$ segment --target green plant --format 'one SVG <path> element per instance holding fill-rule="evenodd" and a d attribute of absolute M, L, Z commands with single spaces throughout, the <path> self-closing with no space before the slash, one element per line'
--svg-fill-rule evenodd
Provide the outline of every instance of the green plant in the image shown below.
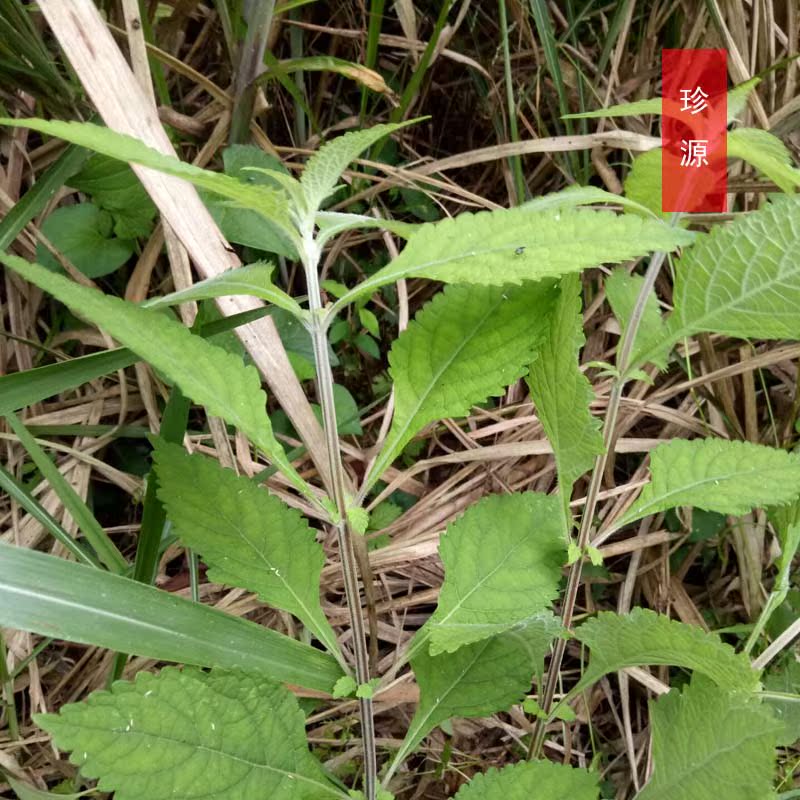
<path fill-rule="evenodd" d="M 256 592 L 263 602 L 294 615 L 320 649 L 104 570 L 92 558 L 86 566 L 0 544 L 0 624 L 193 666 L 145 674 L 36 719 L 83 772 L 121 800 L 191 797 L 259 798 L 388 797 L 398 769 L 431 730 L 455 716 L 483 716 L 524 701 L 536 676 L 540 700 L 526 705 L 538 721 L 529 745 L 531 760 L 481 775 L 457 793 L 464 800 L 532 796 L 545 800 L 599 797 L 598 773 L 539 760 L 546 722 L 569 718 L 564 706 L 608 673 L 660 663 L 692 671 L 691 681 L 652 704 L 655 772 L 638 798 L 712 798 L 724 780 L 730 800 L 771 797 L 774 747 L 788 735 L 770 700 L 792 701 L 788 692 L 762 690 L 759 669 L 716 636 L 640 608 L 625 616 L 606 612 L 573 627 L 573 615 L 584 557 L 599 557 L 591 542 L 643 517 L 684 505 L 737 516 L 759 506 L 774 509 L 787 553 L 798 544 L 796 517 L 800 493 L 800 457 L 776 448 L 719 439 L 666 442 L 651 454 L 651 478 L 627 512 L 594 530 L 599 481 L 610 454 L 623 387 L 649 363 L 664 364 L 675 344 L 700 331 L 756 338 L 794 337 L 800 333 L 799 196 L 780 197 L 732 224 L 702 236 L 652 215 L 579 208 L 609 198 L 597 189 L 569 190 L 511 210 L 467 214 L 417 228 L 321 209 L 352 159 L 401 125 L 386 125 L 338 137 L 309 160 L 300 181 L 277 169 L 249 166 L 269 180 L 253 182 L 202 170 L 158 154 L 131 139 L 88 124 L 3 120 L 59 137 L 103 154 L 179 176 L 267 221 L 269 229 L 302 264 L 308 289 L 305 306 L 273 284 L 269 265 L 252 265 L 141 305 L 121 301 L 12 255 L 0 256 L 5 265 L 99 327 L 161 372 L 181 394 L 237 428 L 271 464 L 297 503 L 335 530 L 350 618 L 352 653 L 342 648 L 320 605 L 319 579 L 326 557 L 307 518 L 252 481 L 165 440 L 154 438 L 156 491 L 180 541 L 204 558 L 212 580 Z M 416 434 L 433 421 L 460 416 L 525 376 L 556 457 L 559 494 L 514 493 L 483 498 L 447 529 L 439 547 L 446 574 L 437 608 L 386 676 L 371 674 L 358 583 L 359 568 L 369 564 L 361 537 L 370 528 L 369 499 L 387 469 Z M 299 474 L 272 430 L 255 368 L 181 325 L 168 309 L 178 303 L 238 293 L 262 297 L 296 319 L 310 334 L 331 477 L 327 486 L 312 485 Z M 395 402 L 389 431 L 358 487 L 345 471 L 340 450 L 328 334 L 340 311 L 402 278 L 414 276 L 447 283 L 394 342 L 388 355 Z M 650 255 L 644 278 L 617 271 L 608 281 L 609 298 L 623 331 L 603 430 L 588 408 L 592 390 L 577 361 L 583 338 L 579 273 L 586 268 Z M 326 772 L 306 744 L 303 715 L 286 683 L 357 699 L 361 717 L 362 790 L 350 789 Z M 398 257 L 324 306 L 318 276 L 322 248 L 341 231 L 382 225 L 409 239 Z M 379 772 L 372 701 L 408 663 L 416 676 L 421 698 L 402 746 Z M 554 703 L 561 662 L 569 636 L 588 648 L 589 662 L 579 681 Z M 674 312 L 664 320 L 652 292 L 666 255 L 678 249 Z M 592 479 L 577 534 L 569 501 L 575 480 L 592 470 Z M 559 617 L 551 611 L 566 564 L 570 570 Z M 788 565 L 760 628 L 788 590 Z M 75 370 L 77 381 L 93 375 L 94 362 Z M 31 398 L 17 387 L 12 411 Z M 116 363 L 130 363 L 130 353 L 119 350 Z M 554 651 L 544 680 L 545 656 Z"/>

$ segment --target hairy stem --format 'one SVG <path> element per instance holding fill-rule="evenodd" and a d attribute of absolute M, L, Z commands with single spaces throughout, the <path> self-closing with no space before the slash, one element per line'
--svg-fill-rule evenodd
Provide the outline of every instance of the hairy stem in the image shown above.
<path fill-rule="evenodd" d="M 303 261 L 306 274 L 311 321 L 311 332 L 316 368 L 318 397 L 322 411 L 332 485 L 338 518 L 335 525 L 342 566 L 343 580 L 352 631 L 356 678 L 360 685 L 370 681 L 369 659 L 358 581 L 358 566 L 354 535 L 347 518 L 347 499 L 345 477 L 337 428 L 333 390 L 334 382 L 329 357 L 326 330 L 322 314 L 322 303 L 318 279 L 319 248 L 309 234 L 304 239 Z M 377 762 L 372 699 L 359 698 L 359 707 L 361 720 L 364 767 L 364 792 L 367 800 L 375 800 L 377 784 Z"/>
<path fill-rule="evenodd" d="M 666 252 L 657 252 L 652 257 L 624 336 L 620 345 L 617 361 L 618 376 L 613 385 L 603 426 L 604 451 L 596 458 L 578 534 L 577 546 L 583 552 L 591 540 L 594 519 L 603 476 L 608 460 L 613 454 L 616 425 L 624 387 L 628 379 L 627 374 L 631 366 L 630 359 L 647 300 L 666 257 Z M 568 640 L 559 637 L 556 642 L 547 675 L 544 691 L 539 703 L 545 714 L 549 713 L 557 687 L 558 679 Z M 561 615 L 564 628 L 569 629 L 572 623 L 577 597 L 581 582 L 583 558 L 578 558 L 570 568 Z M 538 757 L 544 742 L 547 721 L 537 718 L 528 753 L 529 759 Z M 673 224 L 675 224 L 677 215 L 673 215 Z"/>

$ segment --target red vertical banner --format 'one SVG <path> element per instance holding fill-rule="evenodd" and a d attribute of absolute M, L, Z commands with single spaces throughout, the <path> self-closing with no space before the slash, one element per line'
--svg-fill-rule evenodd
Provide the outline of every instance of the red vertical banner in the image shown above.
<path fill-rule="evenodd" d="M 727 52 L 723 49 L 667 49 L 662 51 L 662 210 L 666 212 L 724 212 L 726 208 L 727 174 L 726 157 L 727 101 Z"/>

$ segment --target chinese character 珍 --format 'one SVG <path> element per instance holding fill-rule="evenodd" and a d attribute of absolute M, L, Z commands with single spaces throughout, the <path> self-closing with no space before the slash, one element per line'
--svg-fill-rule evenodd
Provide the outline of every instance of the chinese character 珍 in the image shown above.
<path fill-rule="evenodd" d="M 682 105 L 680 111 L 690 111 L 692 115 L 699 113 L 709 107 L 707 102 L 708 96 L 699 85 L 693 91 L 689 89 L 680 89 Z"/>
<path fill-rule="evenodd" d="M 708 140 L 691 140 L 681 139 L 681 166 L 696 166 L 694 167 L 708 166 L 707 155 L 707 150 Z"/>

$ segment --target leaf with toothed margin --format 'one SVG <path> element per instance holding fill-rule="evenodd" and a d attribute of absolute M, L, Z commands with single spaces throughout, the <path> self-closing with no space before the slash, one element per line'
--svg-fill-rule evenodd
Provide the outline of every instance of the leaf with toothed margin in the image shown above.
<path fill-rule="evenodd" d="M 87 702 L 67 704 L 58 714 L 37 714 L 34 721 L 52 735 L 59 748 L 72 752 L 70 759 L 87 778 L 98 778 L 100 791 L 114 791 L 116 800 L 197 800 L 223 797 L 227 800 L 321 800 L 348 796 L 334 784 L 308 749 L 305 734 L 305 719 L 294 696 L 282 686 L 244 673 L 167 669 L 156 675 L 141 671 L 133 682 L 116 682 L 109 691 L 93 692 Z"/>
<path fill-rule="evenodd" d="M 547 761 L 528 761 L 509 765 L 500 770 L 492 769 L 474 776 L 469 783 L 463 786 L 455 795 L 454 800 L 595 800 L 599 797 L 598 774 L 586 770 Z"/>
<path fill-rule="evenodd" d="M 650 665 L 672 665 L 690 669 L 705 675 L 721 687 L 732 690 L 755 690 L 759 683 L 759 674 L 751 667 L 749 659 L 721 641 L 717 635 L 704 632 L 701 628 L 676 621 L 647 609 L 637 608 L 622 616 L 611 612 L 602 612 L 576 628 L 575 637 L 590 649 L 590 662 L 579 683 L 580 687 L 587 688 L 606 674 L 628 667 Z"/>
<path fill-rule="evenodd" d="M 310 489 L 288 460 L 282 447 L 275 438 L 266 410 L 266 398 L 257 370 L 232 354 L 191 333 L 186 327 L 168 316 L 78 284 L 39 265 L 17 257 L 0 253 L 0 261 L 29 281 L 55 297 L 77 314 L 95 324 L 158 369 L 178 386 L 185 396 L 234 425 L 271 459 L 302 493 L 309 493 Z"/>
<path fill-rule="evenodd" d="M 214 460 L 198 454 L 189 454 L 181 447 L 154 438 L 154 457 L 159 485 L 158 494 L 180 540 L 198 552 L 209 567 L 208 577 L 214 582 L 247 589 L 256 593 L 264 602 L 296 615 L 331 653 L 340 658 L 337 639 L 321 608 L 319 592 L 320 578 L 325 559 L 324 551 L 303 516 L 245 476 L 238 476 L 231 470 L 222 467 Z"/>
<path fill-rule="evenodd" d="M 555 287 L 549 282 L 507 287 L 479 286 L 448 286 L 419 312 L 409 326 L 394 343 L 389 354 L 390 369 L 395 395 L 392 425 L 368 478 L 368 485 L 374 484 L 414 435 L 429 423 L 445 418 L 467 416 L 472 405 L 502 394 L 507 386 L 525 374 L 535 355 L 535 349 L 546 333 L 549 314 L 556 295 Z"/>
<path fill-rule="evenodd" d="M 566 559 L 565 542 L 561 528 L 558 498 L 536 493 L 516 493 L 508 495 L 487 496 L 471 507 L 447 529 L 441 538 L 439 550 L 445 569 L 445 577 L 437 608 L 427 625 L 431 655 L 454 652 L 461 647 L 510 629 L 548 611 L 548 606 L 557 597 L 562 565 Z"/>
<path fill-rule="evenodd" d="M 409 277 L 422 277 L 449 283 L 500 285 L 555 278 L 605 263 L 614 263 L 642 256 L 657 250 L 672 251 L 695 240 L 696 234 L 669 226 L 659 220 L 595 210 L 567 208 L 539 211 L 518 207 L 470 213 L 421 226 L 411 237 L 398 257 L 354 289 L 341 302 L 350 302 L 387 284 Z"/>

